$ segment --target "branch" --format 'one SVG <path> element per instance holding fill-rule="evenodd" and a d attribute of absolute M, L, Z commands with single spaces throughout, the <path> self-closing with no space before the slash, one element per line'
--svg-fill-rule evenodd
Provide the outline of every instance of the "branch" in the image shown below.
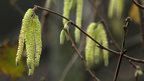
<path fill-rule="evenodd" d="M 130 20 L 130 17 L 127 17 L 125 21 L 126 23 L 123 28 L 124 32 L 123 40 L 122 43 L 120 55 L 118 61 L 115 73 L 113 81 L 116 81 L 118 76 L 121 64 L 122 60 L 122 58 L 127 51 L 125 49 L 125 41 L 127 32 L 127 28 Z"/>
<path fill-rule="evenodd" d="M 64 81 L 65 78 L 72 67 L 74 63 L 75 63 L 78 58 L 78 56 L 75 52 L 74 55 L 68 63 L 65 68 L 61 75 L 60 80 L 58 81 Z M 82 49 L 83 51 L 85 41 L 81 41 L 78 49 L 81 54 Z M 81 38 L 84 39 L 84 37 Z"/>
<path fill-rule="evenodd" d="M 144 6 L 140 4 L 135 0 L 132 0 L 134 4 L 138 6 L 140 8 L 144 9 Z"/>
<path fill-rule="evenodd" d="M 76 27 L 83 33 L 96 43 L 99 44 L 97 41 L 90 36 L 83 30 L 81 29 L 74 23 L 69 19 L 55 12 L 48 9 L 46 9 L 42 7 L 35 5 L 34 7 L 39 9 L 47 11 L 54 14 L 67 20 L 70 21 L 71 24 L 75 26 L 73 27 Z M 126 55 L 124 55 L 125 58 L 136 62 L 143 63 L 144 63 L 144 60 L 143 59 L 139 59 Z M 104 49 L 117 55 L 120 55 L 120 52 L 115 51 L 104 47 L 101 45 L 97 47 L 101 48 L 100 47 L 103 49 Z"/>
<path fill-rule="evenodd" d="M 64 30 L 67 34 L 69 38 L 71 43 L 72 43 L 72 47 L 73 47 L 77 54 L 80 58 L 84 65 L 86 69 L 92 77 L 94 80 L 95 81 L 100 81 L 90 69 L 90 68 L 87 66 L 86 61 L 84 58 L 81 54 L 77 47 L 70 34 L 65 28 Z"/>

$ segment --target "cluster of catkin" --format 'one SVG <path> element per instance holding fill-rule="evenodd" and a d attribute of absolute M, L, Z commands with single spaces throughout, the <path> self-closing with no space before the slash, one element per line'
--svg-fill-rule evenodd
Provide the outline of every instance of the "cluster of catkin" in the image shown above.
<path fill-rule="evenodd" d="M 76 1 L 76 21 L 75 19 L 76 22 L 76 26 L 77 24 L 80 28 L 81 27 L 82 19 L 83 5 L 83 0 L 65 0 L 64 1 L 63 16 L 69 19 L 71 9 L 75 2 Z M 60 34 L 60 44 L 63 44 L 65 40 L 66 37 L 68 39 L 66 34 L 64 30 L 62 30 Z M 75 41 L 78 43 L 80 40 L 80 32 L 76 27 L 74 33 L 75 37 Z M 69 30 L 69 25 L 68 27 L 69 21 L 65 19 L 63 19 L 63 21 L 64 29 Z"/>
<path fill-rule="evenodd" d="M 34 71 L 34 68 L 39 65 L 39 62 L 42 48 L 41 33 L 41 25 L 38 17 L 33 10 L 34 9 L 28 9 L 25 14 L 22 21 L 22 26 L 20 31 L 19 40 L 18 50 L 16 56 L 16 62 L 17 66 L 19 64 L 22 57 L 22 54 L 24 50 L 24 45 L 26 48 L 27 64 L 27 65 L 29 69 L 29 74 L 27 75 L 32 75 Z"/>
<path fill-rule="evenodd" d="M 108 12 L 108 16 L 109 18 L 116 17 L 121 18 L 122 12 L 123 12 L 124 4 L 124 0 L 110 0 L 109 5 Z"/>
<path fill-rule="evenodd" d="M 102 49 L 98 48 L 96 43 L 88 37 L 86 37 L 86 43 L 85 52 L 85 56 L 87 64 L 87 65 L 91 67 L 94 63 L 99 63 L 101 57 L 99 56 L 103 56 L 104 62 L 105 66 L 107 66 L 109 62 L 109 58 L 108 51 L 106 51 Z M 108 42 L 106 33 L 104 27 L 102 23 L 92 23 L 88 26 L 87 31 L 87 33 L 97 41 L 104 46 L 108 48 Z M 76 25 L 79 27 L 81 27 L 82 20 L 83 4 L 83 0 L 76 0 L 77 6 L 76 9 Z M 63 16 L 69 19 L 70 11 L 73 4 L 73 1 L 76 1 L 74 0 L 64 0 L 64 3 Z M 75 42 L 77 42 L 77 44 L 80 40 L 80 31 L 79 29 L 75 27 L 74 35 L 75 37 Z M 62 30 L 60 34 L 60 44 L 63 44 L 65 40 L 66 37 L 67 39 L 67 35 L 65 31 L 63 30 Z M 70 21 L 69 21 L 65 19 L 63 19 L 63 21 L 64 29 L 67 29 L 65 30 L 69 31 L 69 25 L 68 25 Z"/>
<path fill-rule="evenodd" d="M 107 50 L 103 50 L 103 49 L 97 47 L 98 45 L 93 40 L 88 37 L 86 37 L 86 41 L 85 52 L 85 56 L 87 65 L 91 67 L 92 65 L 97 64 L 100 62 L 101 55 L 103 57 L 104 65 L 107 66 L 109 62 L 109 55 Z M 104 25 L 101 23 L 96 23 L 92 22 L 88 27 L 87 30 L 87 34 L 89 35 L 98 42 L 105 47 L 108 48 L 108 41 L 106 32 L 104 28 Z"/>

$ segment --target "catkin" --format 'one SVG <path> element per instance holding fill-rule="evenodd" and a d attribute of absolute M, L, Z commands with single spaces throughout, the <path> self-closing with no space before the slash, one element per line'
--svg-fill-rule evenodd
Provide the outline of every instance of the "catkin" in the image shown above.
<path fill-rule="evenodd" d="M 72 9 L 73 0 L 64 0 L 63 14 L 63 16 L 69 19 L 70 13 L 71 7 Z M 69 26 L 67 25 L 69 22 L 69 21 L 63 18 L 63 22 L 64 28 L 65 29 L 68 31 L 69 31 Z M 65 37 L 68 41 L 69 40 L 66 34 L 65 33 Z"/>
<path fill-rule="evenodd" d="M 117 3 L 116 8 L 116 12 L 118 13 L 116 13 L 118 17 L 121 17 L 123 11 L 124 5 L 124 0 L 115 0 L 117 1 L 116 5 Z"/>
<path fill-rule="evenodd" d="M 108 17 L 112 18 L 115 14 L 119 19 L 121 17 L 123 10 L 124 6 L 123 3 L 124 5 L 124 0 L 110 0 L 108 11 Z"/>
<path fill-rule="evenodd" d="M 35 49 L 36 53 L 35 51 L 35 66 L 38 66 L 39 64 L 39 62 L 41 54 L 42 47 L 41 34 L 41 24 L 39 20 L 38 16 L 35 15 L 34 19 L 33 17 L 34 25 L 34 31 L 35 43 L 35 47 L 36 45 Z"/>
<path fill-rule="evenodd" d="M 68 25 L 70 23 L 69 21 L 64 25 L 64 29 L 61 30 L 61 32 L 60 32 L 60 43 L 61 45 L 64 44 L 66 38 L 67 40 L 69 40 L 69 38 L 66 32 L 65 32 L 65 30 L 67 31 L 69 31 L 66 29 L 65 28 L 68 28 L 70 26 Z M 65 29 L 65 30 L 64 30 Z"/>
<path fill-rule="evenodd" d="M 24 47 L 24 27 L 22 26 L 19 37 L 19 41 L 18 48 L 16 56 L 16 65 L 19 65 L 22 55 Z"/>
<path fill-rule="evenodd" d="M 115 5 L 118 5 L 114 2 L 116 2 L 116 0 L 110 0 L 109 4 L 108 13 L 108 17 L 112 18 L 113 14 L 114 16 Z"/>
<path fill-rule="evenodd" d="M 76 15 L 76 26 L 77 24 L 80 28 L 81 26 L 82 20 L 83 6 L 83 0 L 77 0 L 77 4 Z M 74 31 L 75 35 L 74 33 L 75 37 L 75 41 L 78 42 L 80 41 L 80 30 L 76 28 L 75 29 L 75 33 Z"/>
<path fill-rule="evenodd" d="M 29 75 L 32 75 L 34 71 L 35 66 L 38 66 L 39 64 L 40 57 L 42 48 L 41 33 L 41 26 L 38 16 L 34 13 L 32 9 L 28 9 L 24 16 L 23 20 L 22 21 L 22 26 L 19 38 L 19 43 L 16 59 L 16 63 L 18 63 L 21 57 L 22 51 L 23 53 L 24 44 L 25 42 L 26 49 L 27 61 L 27 65 L 29 69 Z"/>
<path fill-rule="evenodd" d="M 95 44 L 96 46 L 95 42 L 88 37 L 86 37 L 86 41 L 85 52 L 85 56 L 87 64 L 87 65 L 91 67 L 94 62 L 94 58 L 95 48 Z M 96 23 L 92 23 L 88 26 L 87 30 L 87 34 L 91 36 L 91 37 L 95 39 L 95 31 L 94 31 L 96 27 Z"/>
<path fill-rule="evenodd" d="M 25 25 L 24 27 L 26 28 L 25 31 L 25 39 L 26 47 L 27 61 L 27 65 L 30 70 L 32 68 L 34 64 L 34 60 L 35 48 L 35 43 L 34 32 L 34 28 L 33 15 L 33 11 L 34 10 L 30 9 L 26 12 L 30 11 L 28 12 L 32 12 L 30 13 L 29 14 L 25 19 L 24 17 L 24 22 L 22 22 L 26 24 Z"/>
<path fill-rule="evenodd" d="M 61 30 L 60 35 L 60 43 L 61 45 L 64 44 L 65 38 L 65 31 L 63 30 Z"/>
<path fill-rule="evenodd" d="M 95 47 L 94 60 L 97 65 L 100 61 L 100 53 L 101 53 L 99 48 L 96 46 Z M 96 27 L 95 32 L 96 36 L 95 34 L 95 40 L 100 43 L 101 42 L 101 38 L 99 30 L 98 31 Z"/>
<path fill-rule="evenodd" d="M 99 32 L 99 36 L 96 37 L 96 39 L 100 39 L 100 41 L 104 47 L 108 48 L 108 42 L 107 35 L 105 31 L 104 27 L 102 23 L 99 23 L 96 30 Z M 108 66 L 109 60 L 109 55 L 107 50 L 102 50 L 103 58 L 105 67 L 106 66 Z"/>
<path fill-rule="evenodd" d="M 63 15 L 64 17 L 69 18 L 70 12 L 70 5 L 71 7 L 70 3 L 71 4 L 70 0 L 64 0 L 64 2 Z M 67 20 L 63 18 L 63 25 L 65 25 L 68 21 Z M 66 29 L 67 29 L 67 28 L 66 27 Z"/>

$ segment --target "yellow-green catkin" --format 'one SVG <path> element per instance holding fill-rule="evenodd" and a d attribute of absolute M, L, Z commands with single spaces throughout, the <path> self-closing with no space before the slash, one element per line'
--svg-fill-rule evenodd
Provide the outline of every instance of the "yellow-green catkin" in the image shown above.
<path fill-rule="evenodd" d="M 100 62 L 100 57 L 101 59 L 100 55 L 101 57 L 100 53 L 101 53 L 99 48 L 96 46 L 95 45 L 95 49 L 94 58 L 95 64 L 101 63 Z M 95 40 L 100 43 L 101 42 L 101 38 L 100 33 L 97 29 L 96 27 L 95 32 L 96 36 L 95 34 Z"/>
<path fill-rule="evenodd" d="M 16 65 L 19 65 L 22 55 L 24 47 L 24 27 L 22 26 L 20 31 L 19 40 L 18 48 L 16 56 Z"/>
<path fill-rule="evenodd" d="M 115 15 L 116 16 L 119 18 L 121 17 L 123 11 L 124 5 L 124 0 L 110 0 L 109 4 L 108 13 L 108 17 L 111 18 Z"/>
<path fill-rule="evenodd" d="M 77 0 L 77 4 L 76 13 L 76 26 L 77 24 L 80 28 L 82 23 L 82 19 L 83 7 L 83 0 Z M 75 33 L 74 31 L 75 35 L 74 33 L 75 37 L 75 41 L 78 43 L 80 40 L 80 30 L 76 28 L 75 29 Z"/>
<path fill-rule="evenodd" d="M 35 52 L 36 50 L 35 55 L 35 66 L 39 66 L 40 56 L 41 56 L 42 46 L 41 33 L 41 24 L 37 15 L 35 15 L 33 19 L 34 25 L 34 29 L 35 43 Z"/>
<path fill-rule="evenodd" d="M 88 37 L 86 37 L 86 41 L 85 52 L 85 56 L 87 65 L 90 67 L 93 65 L 94 61 L 95 45 L 96 45 L 95 42 Z M 87 34 L 91 36 L 91 37 L 95 39 L 95 33 L 96 23 L 92 23 L 88 26 L 87 30 Z"/>
<path fill-rule="evenodd" d="M 63 14 L 63 16 L 69 19 L 70 15 L 71 7 L 72 9 L 73 0 L 64 0 Z M 69 30 L 69 26 L 68 25 L 69 21 L 63 18 L 63 22 L 64 30 L 65 28 L 68 32 Z M 68 40 L 68 38 L 66 34 L 64 34 L 66 39 Z M 59 43 L 62 44 L 64 43 Z M 64 38 L 63 40 L 65 40 Z M 61 35 L 60 34 L 60 36 L 61 36 Z M 60 38 L 60 40 L 61 40 L 61 39 Z"/>
<path fill-rule="evenodd" d="M 95 38 L 98 39 L 100 38 L 100 41 L 103 46 L 107 48 L 108 48 L 108 41 L 106 32 L 104 28 L 104 25 L 101 23 L 99 23 L 96 30 L 97 30 L 99 34 L 100 35 Z M 106 66 L 108 66 L 109 62 L 109 52 L 106 50 L 102 50 L 103 58 L 105 67 Z"/>
<path fill-rule="evenodd" d="M 60 35 L 60 45 L 64 44 L 65 40 L 65 39 L 69 40 L 69 38 L 66 32 L 65 33 L 65 29 L 67 32 L 68 30 L 64 28 L 68 28 L 70 26 L 67 24 L 71 23 L 69 21 L 63 26 L 65 27 L 61 30 Z"/>
<path fill-rule="evenodd" d="M 64 17 L 69 18 L 70 14 L 71 2 L 71 0 L 64 0 L 63 15 Z M 64 25 L 68 22 L 67 20 L 63 18 L 63 25 Z M 66 28 L 64 29 L 70 29 L 66 26 L 63 26 Z"/>
<path fill-rule="evenodd" d="M 29 69 L 29 74 L 27 75 L 32 75 L 34 71 L 35 66 L 38 66 L 39 64 L 40 57 L 42 48 L 41 33 L 41 25 L 38 17 L 33 10 L 34 9 L 28 9 L 26 12 L 22 21 L 22 26 L 19 39 L 19 44 L 16 60 L 16 64 L 21 56 L 18 55 L 21 55 L 24 47 L 24 43 L 25 43 L 26 49 L 27 61 L 27 65 Z"/>
<path fill-rule="evenodd" d="M 34 13 L 32 9 L 27 9 L 29 10 L 25 13 L 29 12 L 28 16 L 26 18 L 25 15 L 23 20 L 25 21 L 23 23 L 25 24 L 24 28 L 25 26 L 25 41 L 26 47 L 27 61 L 27 65 L 29 69 L 33 68 L 34 66 L 34 61 L 35 47 L 35 43 L 34 28 L 34 23 L 33 19 L 34 17 Z"/>
<path fill-rule="evenodd" d="M 116 13 L 119 18 L 121 18 L 121 16 L 123 12 L 124 4 L 124 0 L 115 0 L 117 1 L 116 5 L 117 3 L 116 8 L 116 12 L 118 13 Z"/>
<path fill-rule="evenodd" d="M 65 38 L 65 31 L 63 30 L 61 30 L 60 35 L 60 43 L 61 45 L 64 44 Z"/>
<path fill-rule="evenodd" d="M 110 0 L 108 10 L 108 17 L 112 18 L 113 14 L 114 16 L 115 5 L 117 5 L 116 2 L 116 0 Z"/>

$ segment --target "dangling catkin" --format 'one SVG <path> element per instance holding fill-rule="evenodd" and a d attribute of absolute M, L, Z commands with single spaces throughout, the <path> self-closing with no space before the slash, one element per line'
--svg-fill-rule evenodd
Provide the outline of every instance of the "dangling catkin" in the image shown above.
<path fill-rule="evenodd" d="M 117 5 L 116 2 L 116 0 L 110 0 L 108 10 L 108 17 L 112 18 L 113 14 L 114 16 L 115 9 L 115 5 Z"/>
<path fill-rule="evenodd" d="M 77 0 L 77 4 L 76 13 L 76 26 L 77 24 L 80 28 L 82 23 L 82 19 L 83 7 L 83 0 Z M 75 37 L 75 41 L 78 43 L 80 40 L 80 29 L 79 31 L 76 27 L 75 29 L 75 33 L 74 31 L 75 35 L 74 33 Z"/>
<path fill-rule="evenodd" d="M 41 24 L 37 15 L 35 15 L 33 19 L 34 23 L 34 31 L 35 43 L 35 47 L 36 45 L 35 49 L 36 53 L 35 51 L 35 66 L 39 66 L 39 62 L 41 54 L 42 47 L 41 34 Z"/>
<path fill-rule="evenodd" d="M 39 64 L 40 57 L 42 48 L 41 33 L 41 27 L 40 22 L 37 15 L 36 15 L 32 9 L 28 9 L 26 12 L 22 21 L 22 26 L 19 38 L 19 43 L 18 50 L 16 58 L 16 63 L 18 63 L 21 57 L 22 51 L 23 53 L 24 44 L 25 42 L 26 49 L 27 61 L 27 65 L 29 69 L 29 75 L 32 75 L 34 70 L 35 66 L 38 66 Z"/>
<path fill-rule="evenodd" d="M 27 9 L 29 10 L 25 13 L 29 12 L 29 14 L 25 17 L 24 18 L 24 22 L 22 23 L 25 23 L 25 27 L 24 25 L 25 29 L 25 39 L 26 47 L 27 61 L 27 65 L 30 70 L 32 68 L 34 64 L 34 60 L 35 48 L 35 41 L 34 30 L 34 26 L 35 28 L 33 19 L 34 17 L 34 13 L 32 9 Z"/>
<path fill-rule="evenodd" d="M 95 45 L 96 45 L 95 42 L 88 37 L 86 37 L 86 41 L 85 52 L 85 56 L 87 65 L 90 67 L 93 65 L 94 61 Z M 92 23 L 88 26 L 87 30 L 87 34 L 91 36 L 91 37 L 95 39 L 95 33 L 96 23 Z"/>
<path fill-rule="evenodd" d="M 116 6 L 116 10 L 114 11 L 118 12 L 116 14 L 118 15 L 116 16 L 120 18 L 122 14 L 124 6 L 124 0 L 115 0 L 117 1 L 116 5 L 117 4 Z"/>
<path fill-rule="evenodd" d="M 104 25 L 101 23 L 99 23 L 96 29 L 99 33 L 99 36 L 96 37 L 96 39 L 100 39 L 101 42 L 104 47 L 108 48 L 108 41 L 106 32 L 104 28 Z M 107 50 L 102 50 L 103 52 L 102 51 L 103 55 L 104 65 L 107 66 L 108 66 L 109 60 L 109 55 Z"/>
<path fill-rule="evenodd" d="M 64 44 L 65 38 L 65 31 L 62 29 L 60 33 L 60 43 L 61 45 Z"/>
<path fill-rule="evenodd" d="M 95 47 L 94 60 L 97 65 L 100 61 L 100 53 L 101 53 L 99 48 L 96 46 Z M 95 40 L 100 43 L 101 42 L 101 38 L 100 33 L 97 29 L 98 28 L 95 28 L 95 32 L 96 36 L 95 34 Z"/>
<path fill-rule="evenodd" d="M 111 18 L 115 15 L 119 18 L 121 17 L 123 10 L 124 6 L 123 3 L 124 5 L 124 0 L 110 0 L 108 11 L 108 17 Z"/>
<path fill-rule="evenodd" d="M 69 4 L 71 4 L 71 0 L 64 0 L 64 2 L 63 15 L 64 17 L 69 18 L 70 13 L 70 9 L 71 5 Z M 63 25 L 64 25 L 68 22 L 67 20 L 63 18 Z M 66 29 L 67 29 L 69 28 L 64 28 Z M 67 26 L 65 26 L 63 26 L 65 27 Z"/>
<path fill-rule="evenodd" d="M 67 40 L 69 40 L 69 37 L 67 36 L 67 33 L 65 32 L 65 30 L 67 31 L 69 31 L 66 29 L 65 28 L 68 28 L 70 26 L 68 24 L 71 23 L 69 21 L 64 25 L 64 29 L 61 30 L 61 32 L 60 32 L 60 45 L 64 44 L 65 40 L 67 38 Z M 65 29 L 65 30 L 64 30 Z"/>
<path fill-rule="evenodd" d="M 24 47 L 24 28 L 23 25 L 20 31 L 19 40 L 18 48 L 16 56 L 16 65 L 19 65 L 23 51 Z"/>

